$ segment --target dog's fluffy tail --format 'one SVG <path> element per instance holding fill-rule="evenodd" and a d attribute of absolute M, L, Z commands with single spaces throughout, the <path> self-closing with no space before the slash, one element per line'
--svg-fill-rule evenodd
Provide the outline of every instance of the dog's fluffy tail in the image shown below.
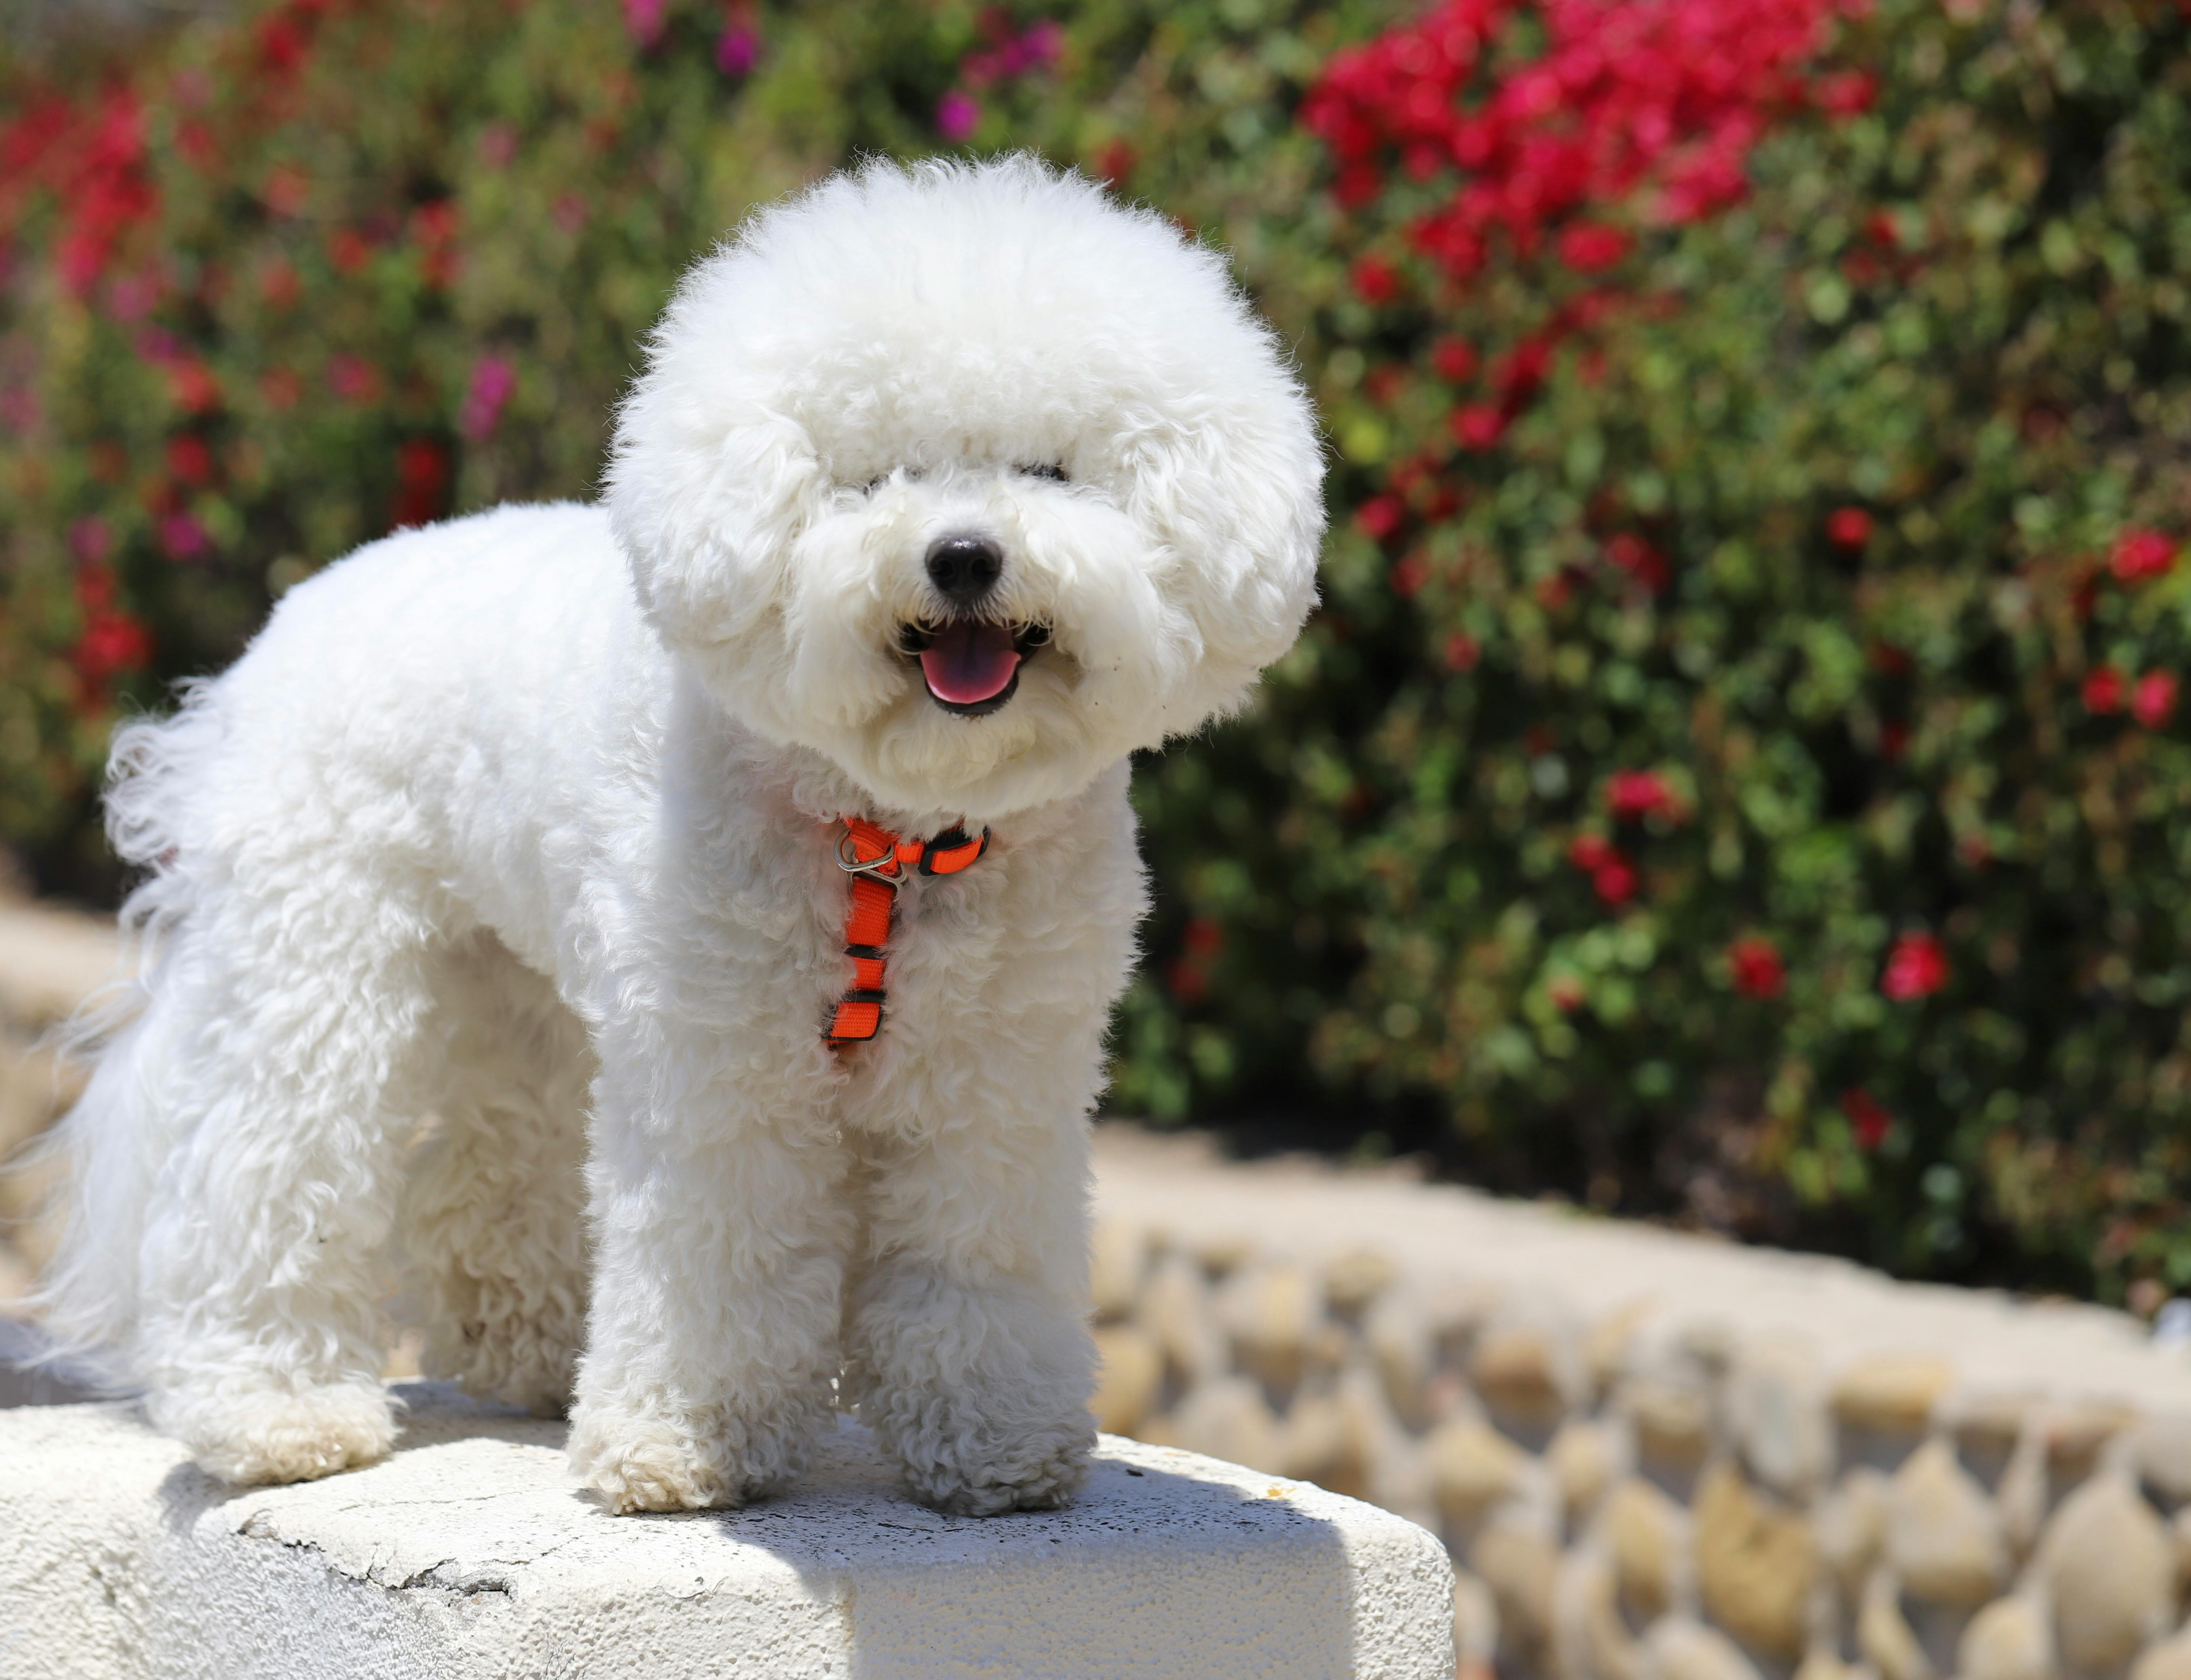
<path fill-rule="evenodd" d="M 65 1201 L 62 1241 L 33 1298 L 56 1358 L 94 1356 L 117 1381 L 126 1381 L 139 1296 L 139 1250 L 153 1184 L 173 1143 L 164 1087 L 189 1028 L 179 1008 L 180 971 L 188 967 L 194 876 L 188 835 L 190 798 L 221 732 L 211 684 L 186 690 L 180 711 L 166 720 L 136 720 L 117 732 L 110 762 L 105 823 L 117 854 L 145 874 L 122 908 L 127 977 L 88 999 L 60 1036 L 63 1052 L 91 1067 L 85 1089 L 68 1114 L 37 1148 L 37 1154 L 60 1157 L 55 1194 Z"/>

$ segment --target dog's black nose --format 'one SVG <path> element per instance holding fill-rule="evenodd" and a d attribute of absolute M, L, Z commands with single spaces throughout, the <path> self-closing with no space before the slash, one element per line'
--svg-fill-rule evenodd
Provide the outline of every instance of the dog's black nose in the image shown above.
<path fill-rule="evenodd" d="M 954 606 L 969 608 L 977 604 L 994 586 L 1002 569 L 1002 558 L 996 546 L 984 538 L 962 535 L 941 538 L 930 548 L 926 561 L 926 572 L 938 592 Z"/>

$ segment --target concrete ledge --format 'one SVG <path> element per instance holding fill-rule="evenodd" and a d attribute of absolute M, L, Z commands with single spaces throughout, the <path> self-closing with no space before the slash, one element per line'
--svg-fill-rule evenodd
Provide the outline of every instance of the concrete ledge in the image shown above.
<path fill-rule="evenodd" d="M 1106 1437 L 1089 1489 L 1069 1511 L 987 1520 L 942 1517 L 908 1501 L 856 1425 L 843 1424 L 797 1491 L 743 1512 L 612 1519 L 579 1494 L 561 1462 L 563 1427 L 477 1406 L 440 1386 L 408 1385 L 409 1427 L 386 1463 L 312 1484 L 238 1491 L 208 1479 L 122 1404 L 52 1405 L 0 1412 L 0 1671 L 16 1680 L 185 1677 L 471 1680 L 471 1677 L 709 1677 L 1107 1680 L 1107 1677 L 1376 1677 L 1376 1680 L 1444 1680 L 1453 1673 L 1452 1571 L 1436 1538 L 1393 1515 L 1321 1489 L 1181 1451 Z"/>

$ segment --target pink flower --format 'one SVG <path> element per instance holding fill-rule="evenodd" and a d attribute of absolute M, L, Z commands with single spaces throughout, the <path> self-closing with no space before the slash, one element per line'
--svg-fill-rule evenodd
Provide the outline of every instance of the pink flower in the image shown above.
<path fill-rule="evenodd" d="M 976 100 L 964 91 L 953 90 L 944 95 L 938 104 L 936 120 L 939 133 L 948 143 L 960 144 L 970 139 L 978 127 L 982 111 Z"/>
<path fill-rule="evenodd" d="M 475 441 L 487 438 L 496 430 L 504 406 L 515 389 L 516 370 L 509 359 L 495 354 L 481 356 L 474 365 L 469 386 L 459 412 L 458 428 L 464 436 Z"/>
<path fill-rule="evenodd" d="M 760 47 L 759 37 L 752 28 L 733 23 L 726 28 L 717 44 L 715 60 L 718 70 L 726 76 L 741 78 L 750 73 L 758 60 Z"/>
<path fill-rule="evenodd" d="M 2135 686 L 2131 703 L 2131 713 L 2146 729 L 2160 729 L 2171 716 L 2178 698 L 2179 681 L 2174 672 L 2154 669 L 2139 677 Z"/>
<path fill-rule="evenodd" d="M 162 548 L 170 559 L 180 561 L 195 559 L 202 555 L 209 546 L 208 536 L 203 525 L 189 512 L 178 512 L 162 519 L 158 529 L 158 538 Z"/>
<path fill-rule="evenodd" d="M 2176 542 L 2164 534 L 2149 529 L 2133 529 L 2122 533 L 2110 555 L 2109 567 L 2119 583 L 2133 584 L 2165 574 L 2175 567 L 2179 550 Z"/>
<path fill-rule="evenodd" d="M 1896 1002 L 1915 1001 L 1933 994 L 1946 986 L 1950 971 L 1945 954 L 1937 937 L 1928 933 L 1912 933 L 1901 936 L 1890 951 L 1882 977 L 1882 990 L 1887 997 Z"/>
<path fill-rule="evenodd" d="M 103 563 L 114 546 L 111 528 L 105 521 L 94 515 L 80 519 L 71 523 L 66 537 L 71 552 L 87 566 L 95 567 Z"/>
<path fill-rule="evenodd" d="M 635 42 L 643 48 L 652 48 L 662 35 L 665 23 L 666 0 L 623 0 L 623 12 L 628 31 Z"/>

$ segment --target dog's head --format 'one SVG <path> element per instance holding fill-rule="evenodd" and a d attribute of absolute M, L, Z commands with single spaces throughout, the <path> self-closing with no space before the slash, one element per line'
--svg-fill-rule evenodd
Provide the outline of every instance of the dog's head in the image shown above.
<path fill-rule="evenodd" d="M 990 819 L 1073 793 L 1122 757 L 1238 706 L 1261 668 L 1289 646 L 1310 605 L 1322 521 L 1320 453 L 1308 405 L 1271 334 L 1252 317 L 1219 259 L 1153 214 L 1120 208 L 1093 185 L 1022 157 L 979 166 L 869 164 L 766 212 L 687 276 L 652 339 L 648 367 L 622 410 L 608 489 L 613 521 L 652 623 L 731 713 L 768 737 L 818 749 L 885 807 Z"/>

